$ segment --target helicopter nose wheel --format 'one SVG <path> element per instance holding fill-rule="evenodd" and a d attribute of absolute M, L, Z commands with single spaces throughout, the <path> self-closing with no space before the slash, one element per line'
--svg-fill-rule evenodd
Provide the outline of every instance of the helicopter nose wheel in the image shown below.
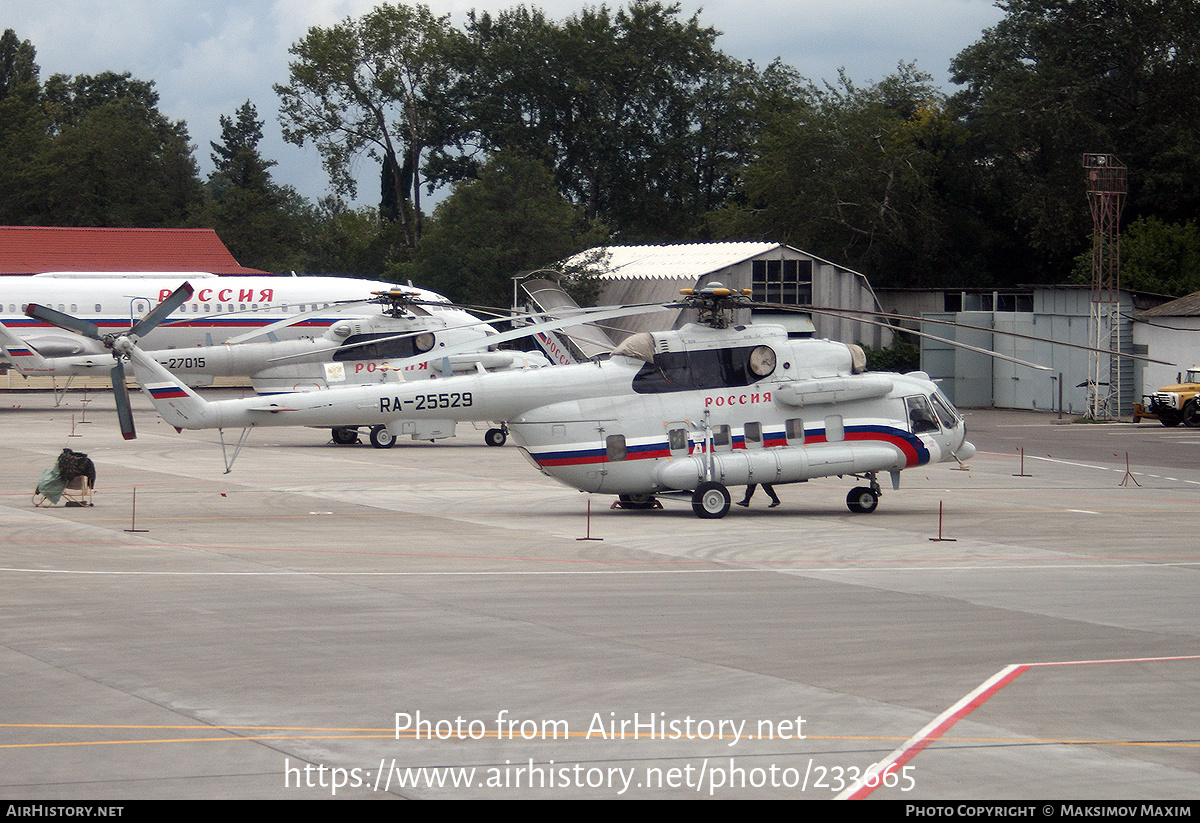
<path fill-rule="evenodd" d="M 847 505 L 850 511 L 854 513 L 870 513 L 876 510 L 879 500 L 879 496 L 877 492 L 871 488 L 867 487 L 856 487 L 849 492 L 847 496 Z"/>
<path fill-rule="evenodd" d="M 728 513 L 731 503 L 731 497 L 726 487 L 718 482 L 707 481 L 700 484 L 692 494 L 692 505 L 694 513 L 701 519 L 721 519 Z"/>
<path fill-rule="evenodd" d="M 396 439 L 385 426 L 376 426 L 371 428 L 370 433 L 370 441 L 373 447 L 380 449 L 388 449 L 394 446 Z"/>
<path fill-rule="evenodd" d="M 485 444 L 492 447 L 500 447 L 506 444 L 508 434 L 506 427 L 488 429 L 485 435 Z"/>

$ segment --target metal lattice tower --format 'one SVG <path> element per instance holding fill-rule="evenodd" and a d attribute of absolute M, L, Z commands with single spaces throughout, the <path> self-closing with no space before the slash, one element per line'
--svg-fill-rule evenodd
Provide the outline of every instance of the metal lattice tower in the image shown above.
<path fill-rule="evenodd" d="M 1122 384 L 1121 375 L 1121 342 L 1119 224 L 1127 190 L 1127 168 L 1112 154 L 1087 153 L 1083 157 L 1087 186 L 1087 194 L 1093 221 L 1090 345 L 1097 349 L 1106 349 L 1116 354 L 1093 352 L 1089 378 L 1089 413 L 1094 418 L 1116 418 L 1120 413 Z"/>

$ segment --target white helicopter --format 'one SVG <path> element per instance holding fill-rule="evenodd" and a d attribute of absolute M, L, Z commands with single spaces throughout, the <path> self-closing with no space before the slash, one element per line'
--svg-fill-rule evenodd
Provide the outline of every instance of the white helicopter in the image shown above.
<path fill-rule="evenodd" d="M 487 323 L 444 302 L 428 303 L 431 292 L 394 286 L 386 291 L 375 291 L 371 300 L 346 302 L 299 314 L 231 338 L 225 344 L 145 351 L 151 357 L 191 387 L 210 385 L 217 376 L 247 376 L 258 395 L 327 389 L 332 387 L 392 382 L 480 370 L 525 369 L 549 366 L 551 361 L 537 352 L 488 351 L 489 338 L 499 333 Z M 101 353 L 46 358 L 0 323 L 0 348 L 19 371 L 26 375 L 89 375 L 113 368 L 109 352 L 96 345 Z M 369 304 L 382 305 L 382 311 L 369 316 L 349 317 L 330 323 L 321 336 L 276 340 L 274 335 L 299 324 L 307 326 L 317 314 L 327 321 L 332 313 L 344 310 L 361 310 Z M 433 440 L 453 436 L 454 427 L 413 421 L 404 430 L 416 440 Z M 358 426 L 339 426 L 332 430 L 333 441 L 341 446 L 359 442 Z M 377 448 L 391 448 L 396 438 L 382 425 L 370 427 L 370 442 Z M 488 445 L 503 445 L 506 434 L 499 428 L 487 434 Z M 442 357 L 441 349 L 466 344 L 473 350 Z M 87 337 L 104 343 L 88 330 L 75 328 Z M 32 316 L 41 317 L 45 309 L 35 305 Z M 266 335 L 272 342 L 247 342 Z M 142 336 L 154 327 L 141 326 Z M 185 295 L 193 294 L 189 283 Z"/>
<path fill-rule="evenodd" d="M 746 298 L 714 283 L 686 298 L 700 312 L 700 322 L 678 330 L 634 335 L 603 361 L 528 372 L 473 374 L 428 381 L 342 388 L 324 391 L 208 403 L 126 337 L 107 342 L 116 357 L 129 356 L 138 380 L 162 417 L 177 428 L 243 428 L 242 441 L 254 427 L 288 425 L 332 427 L 366 422 L 390 428 L 408 419 L 504 421 L 526 456 L 543 473 L 582 491 L 616 494 L 624 508 L 656 508 L 656 497 L 684 496 L 700 518 L 724 518 L 730 506 L 729 486 L 801 482 L 823 476 L 852 476 L 865 483 L 850 490 L 846 502 L 852 512 L 874 512 L 881 494 L 877 474 L 887 472 L 897 489 L 901 470 L 933 462 L 969 459 L 976 450 L 966 439 L 963 419 L 925 374 L 864 373 L 865 357 L 857 346 L 816 339 L 789 339 L 781 326 L 729 326 L 732 307 Z M 498 334 L 496 341 L 527 332 Z"/>

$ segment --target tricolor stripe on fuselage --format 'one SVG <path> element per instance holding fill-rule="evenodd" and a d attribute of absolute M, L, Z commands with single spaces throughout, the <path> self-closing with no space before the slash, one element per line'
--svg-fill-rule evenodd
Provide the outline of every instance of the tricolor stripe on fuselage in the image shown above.
<path fill-rule="evenodd" d="M 609 461 L 605 446 L 588 446 L 561 448 L 550 451 L 529 451 L 540 467 L 554 467 L 664 458 L 672 456 L 666 440 L 647 443 L 629 443 L 626 447 L 626 456 L 623 461 Z M 931 457 L 928 449 L 915 434 L 894 427 L 870 424 L 845 426 L 844 441 L 874 441 L 887 443 L 899 449 L 904 454 L 907 468 L 928 463 Z M 805 442 L 792 447 L 800 448 L 827 443 L 825 428 L 805 429 Z M 788 447 L 783 431 L 764 432 L 763 448 Z M 744 434 L 733 436 L 732 449 L 745 450 Z M 688 454 L 704 451 L 704 443 L 690 440 Z"/>

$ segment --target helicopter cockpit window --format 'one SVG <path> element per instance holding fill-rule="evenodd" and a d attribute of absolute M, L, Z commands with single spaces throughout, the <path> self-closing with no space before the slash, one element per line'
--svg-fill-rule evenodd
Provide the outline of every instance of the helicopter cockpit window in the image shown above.
<path fill-rule="evenodd" d="M 716 388 L 728 388 L 749 386 L 770 375 L 775 370 L 775 353 L 767 346 L 750 346 L 733 348 L 679 352 L 661 352 L 654 355 L 652 361 L 643 366 L 633 380 L 633 390 L 640 394 L 652 394 Z"/>
<path fill-rule="evenodd" d="M 939 432 L 938 424 L 927 397 L 923 395 L 917 395 L 906 398 L 912 433 Z"/>
<path fill-rule="evenodd" d="M 951 404 L 939 392 L 935 392 L 930 399 L 934 409 L 938 417 L 942 424 L 943 428 L 950 429 L 956 425 L 959 419 Z"/>
<path fill-rule="evenodd" d="M 392 333 L 375 333 L 351 335 L 333 355 L 335 361 L 347 361 L 402 358 L 424 353 L 434 347 L 434 334 L 425 332 L 414 336 L 397 338 Z"/>

